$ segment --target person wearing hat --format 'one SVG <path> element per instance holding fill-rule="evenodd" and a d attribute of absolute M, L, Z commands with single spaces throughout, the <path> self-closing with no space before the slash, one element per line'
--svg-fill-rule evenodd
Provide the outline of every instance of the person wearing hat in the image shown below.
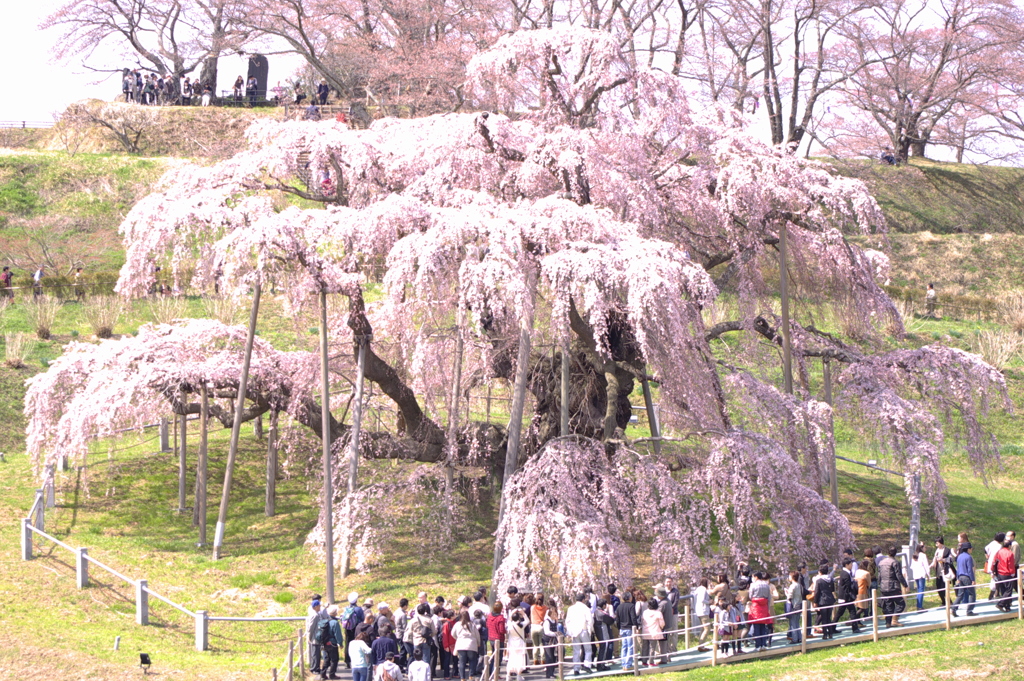
<path fill-rule="evenodd" d="M 341 618 L 341 623 L 344 630 L 344 652 L 346 668 L 351 669 L 351 659 L 349 653 L 349 648 L 356 635 L 355 629 L 358 624 L 364 621 L 365 617 L 363 609 L 358 606 L 359 593 L 353 591 L 348 596 L 349 605 L 347 605 Z"/>
<path fill-rule="evenodd" d="M 322 607 L 321 600 L 321 596 L 318 594 L 313 596 L 311 604 L 307 611 L 306 624 L 307 639 L 309 644 L 310 673 L 319 673 L 321 664 L 321 645 L 316 639 L 317 630 L 321 621 L 330 619 L 326 608 Z"/>
<path fill-rule="evenodd" d="M 967 616 L 973 616 L 974 605 L 976 601 L 975 578 L 975 567 L 972 552 L 973 546 L 968 540 L 960 544 L 956 564 L 956 583 L 957 599 L 952 609 L 952 617 L 958 617 L 957 608 L 964 603 L 967 607 Z"/>
<path fill-rule="evenodd" d="M 337 673 L 337 669 L 339 661 L 339 646 L 342 639 L 342 632 L 338 616 L 338 609 L 337 605 L 333 604 L 326 609 L 329 617 L 329 626 L 331 634 L 328 641 L 324 644 L 323 657 L 324 657 L 320 672 L 322 681 L 328 679 L 338 679 Z"/>

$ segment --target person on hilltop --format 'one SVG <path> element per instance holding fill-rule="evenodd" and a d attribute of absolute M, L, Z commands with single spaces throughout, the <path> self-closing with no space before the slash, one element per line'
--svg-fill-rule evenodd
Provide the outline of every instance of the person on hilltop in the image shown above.
<path fill-rule="evenodd" d="M 250 107 L 255 105 L 257 98 L 258 82 L 255 76 L 250 76 L 246 82 L 245 91 Z"/>
<path fill-rule="evenodd" d="M 185 77 L 184 81 L 181 88 L 181 101 L 183 106 L 190 106 L 192 101 L 193 87 L 189 77 Z"/>
<path fill-rule="evenodd" d="M 320 105 L 326 105 L 328 100 L 329 92 L 329 87 L 326 80 L 321 80 L 317 87 L 317 94 L 319 101 Z"/>
<path fill-rule="evenodd" d="M 0 293 L 4 297 L 13 299 L 14 295 L 13 282 L 13 273 L 9 266 L 4 266 L 2 272 L 0 275 L 0 287 L 2 290 Z"/>
<path fill-rule="evenodd" d="M 937 295 L 933 283 L 929 283 L 927 287 L 925 298 L 927 311 L 926 313 L 928 318 L 935 319 L 936 317 L 936 311 Z"/>
<path fill-rule="evenodd" d="M 232 88 L 233 98 L 236 103 L 240 103 L 243 99 L 243 95 L 245 84 L 245 82 L 240 74 L 234 83 Z"/>

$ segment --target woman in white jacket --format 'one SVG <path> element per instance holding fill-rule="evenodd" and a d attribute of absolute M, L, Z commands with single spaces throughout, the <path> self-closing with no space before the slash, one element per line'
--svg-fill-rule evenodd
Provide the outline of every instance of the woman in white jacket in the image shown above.
<path fill-rule="evenodd" d="M 459 620 L 451 629 L 451 634 L 455 641 L 454 652 L 458 658 L 458 670 L 461 681 L 468 681 L 474 678 L 473 673 L 476 667 L 476 662 L 480 646 L 480 636 L 476 626 L 474 626 L 467 610 L 462 610 Z"/>
<path fill-rule="evenodd" d="M 929 577 L 931 564 L 928 558 L 924 544 L 920 543 L 917 547 L 913 558 L 910 564 L 911 577 L 914 581 L 916 585 L 917 597 L 917 609 L 920 610 L 924 608 L 924 593 L 926 588 L 927 578 Z"/>

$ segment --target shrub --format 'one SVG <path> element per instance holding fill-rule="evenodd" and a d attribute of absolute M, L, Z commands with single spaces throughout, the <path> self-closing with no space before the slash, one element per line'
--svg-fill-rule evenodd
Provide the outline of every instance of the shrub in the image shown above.
<path fill-rule="evenodd" d="M 282 604 L 286 604 L 292 602 L 295 597 L 293 593 L 285 591 L 278 593 L 274 595 L 273 599 L 277 602 Z"/>
<path fill-rule="evenodd" d="M 176 320 L 184 317 L 186 312 L 186 304 L 184 300 L 180 298 L 165 296 L 158 296 L 149 302 L 149 306 L 150 312 L 155 322 L 159 324 L 168 324 Z"/>
<path fill-rule="evenodd" d="M 1018 291 L 1014 291 L 1001 297 L 998 304 L 998 313 L 999 321 L 1018 334 L 1024 334 L 1024 292 Z"/>
<path fill-rule="evenodd" d="M 1012 332 L 985 330 L 975 336 L 972 344 L 975 352 L 981 355 L 986 362 L 1001 371 L 1005 370 L 1010 361 L 1021 349 L 1024 344 L 1022 337 Z"/>
<path fill-rule="evenodd" d="M 61 303 L 58 298 L 47 295 L 42 295 L 34 298 L 25 304 L 26 313 L 30 324 L 34 329 L 38 338 L 44 340 L 48 340 L 57 315 L 61 307 Z"/>
<path fill-rule="evenodd" d="M 205 303 L 206 313 L 209 318 L 215 319 L 226 325 L 232 325 L 236 324 L 239 314 L 240 306 L 237 298 L 230 296 L 218 296 L 205 299 Z"/>
<path fill-rule="evenodd" d="M 116 296 L 91 296 L 83 306 L 83 313 L 94 334 L 99 338 L 104 339 L 112 337 L 114 328 L 123 311 L 123 304 L 120 298 Z"/>
<path fill-rule="evenodd" d="M 5 362 L 8 367 L 17 369 L 24 367 L 29 351 L 29 344 L 27 334 L 19 332 L 5 334 Z"/>

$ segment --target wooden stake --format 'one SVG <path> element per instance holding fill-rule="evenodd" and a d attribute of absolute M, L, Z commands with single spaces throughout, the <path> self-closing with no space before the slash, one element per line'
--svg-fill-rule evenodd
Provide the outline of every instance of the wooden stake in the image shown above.
<path fill-rule="evenodd" d="M 809 630 L 809 603 L 805 597 L 802 601 L 801 614 L 801 653 L 804 654 L 807 652 L 807 641 Z"/>
<path fill-rule="evenodd" d="M 879 639 L 879 628 L 878 605 L 878 589 L 872 589 L 872 638 L 873 642 L 877 643 Z"/>
<path fill-rule="evenodd" d="M 650 386 L 646 376 L 641 378 L 642 390 L 643 394 L 652 437 L 655 438 L 653 443 L 654 445 L 655 454 L 661 456 L 660 426 L 654 406 Z"/>
<path fill-rule="evenodd" d="M 334 603 L 334 552 L 333 529 L 333 478 L 331 454 L 330 401 L 329 352 L 327 336 L 327 305 L 326 288 L 320 290 L 320 341 L 321 363 L 321 396 L 322 408 L 321 412 L 322 450 L 324 482 L 323 508 L 325 528 L 326 572 L 326 583 L 325 588 L 327 603 Z"/>
<path fill-rule="evenodd" d="M 684 603 L 684 650 L 689 650 L 692 641 L 690 640 L 691 634 L 690 630 L 692 621 L 691 616 L 691 611 L 689 602 Z"/>
<path fill-rule="evenodd" d="M 254 293 L 247 338 L 236 403 L 229 450 L 227 461 L 213 549 L 213 560 L 219 560 L 222 546 L 234 466 L 237 451 L 249 375 L 249 370 L 261 295 L 261 284 L 257 283 L 254 288 Z"/>
<path fill-rule="evenodd" d="M 1024 620 L 1024 572 L 1018 568 L 1017 575 L 1018 612 L 1018 620 Z"/>
<path fill-rule="evenodd" d="M 948 632 L 952 627 L 952 602 L 953 598 L 952 596 L 953 592 L 949 580 L 944 580 L 945 596 L 945 609 L 946 629 Z M 940 570 L 942 568 L 936 568 Z"/>

